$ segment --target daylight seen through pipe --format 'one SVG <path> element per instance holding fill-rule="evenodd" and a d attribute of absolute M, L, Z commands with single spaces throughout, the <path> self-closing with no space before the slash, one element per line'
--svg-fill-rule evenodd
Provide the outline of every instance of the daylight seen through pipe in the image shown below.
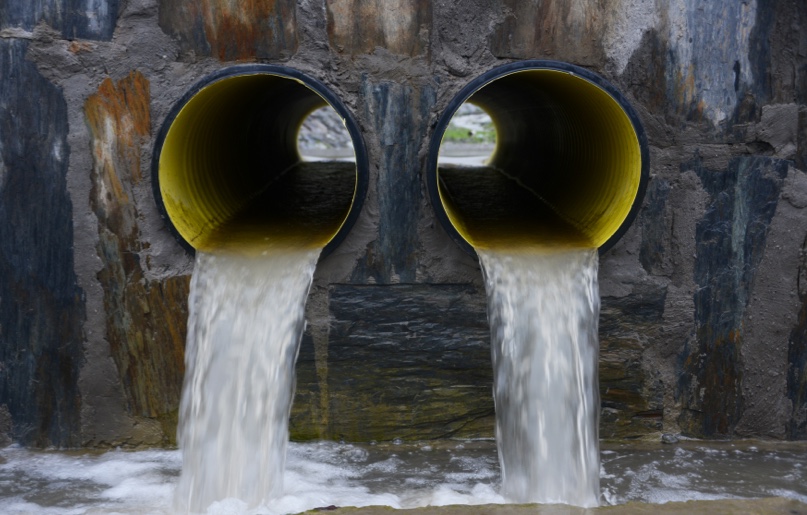
<path fill-rule="evenodd" d="M 367 188 L 368 174 L 366 151 L 354 119 L 334 93 L 316 80 L 288 67 L 255 64 L 231 67 L 207 77 L 191 89 L 176 105 L 165 121 L 154 149 L 152 173 L 155 199 L 167 225 L 183 245 L 190 250 L 217 251 L 224 249 L 254 251 L 271 247 L 312 247 L 325 245 L 323 255 L 336 247 L 347 233 L 358 215 Z M 307 115 L 324 106 L 331 106 L 342 120 L 352 142 L 354 160 L 304 160 L 298 149 L 298 132 Z"/>
<path fill-rule="evenodd" d="M 648 151 L 646 137 L 637 115 L 622 95 L 602 77 L 574 65 L 552 61 L 522 61 L 493 69 L 472 81 L 453 99 L 439 121 L 431 142 L 427 176 L 427 186 L 435 214 L 452 238 L 467 251 L 489 248 L 502 249 L 535 245 L 609 248 L 627 229 L 641 205 L 648 177 Z M 456 166 L 445 164 L 439 159 L 448 125 L 457 110 L 465 101 L 478 106 L 491 117 L 496 133 L 496 146 L 488 162 L 477 166 Z"/>

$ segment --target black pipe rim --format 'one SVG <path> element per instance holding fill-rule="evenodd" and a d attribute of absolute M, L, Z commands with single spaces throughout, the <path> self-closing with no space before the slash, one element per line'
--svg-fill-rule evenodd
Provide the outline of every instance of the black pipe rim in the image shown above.
<path fill-rule="evenodd" d="M 184 106 L 204 88 L 219 81 L 238 76 L 263 74 L 277 76 L 300 82 L 323 98 L 345 121 L 345 125 L 350 135 L 356 161 L 356 179 L 354 196 L 350 211 L 337 232 L 321 251 L 320 259 L 329 255 L 342 243 L 359 217 L 369 187 L 369 164 L 365 143 L 355 118 L 338 96 L 322 82 L 296 69 L 280 65 L 254 63 L 249 64 L 229 66 L 216 71 L 197 81 L 173 106 L 164 120 L 159 131 L 152 151 L 151 174 L 152 194 L 163 222 L 173 236 L 188 254 L 194 256 L 197 250 L 181 236 L 168 215 L 160 190 L 159 173 L 159 165 L 160 157 L 165 140 L 172 125 Z"/>
<path fill-rule="evenodd" d="M 636 133 L 640 148 L 641 163 L 640 178 L 635 199 L 627 216 L 616 232 L 598 248 L 600 255 L 608 251 L 628 230 L 641 210 L 649 178 L 649 151 L 647 137 L 638 114 L 619 90 L 603 77 L 589 70 L 567 62 L 548 60 L 524 60 L 495 67 L 478 76 L 461 89 L 451 100 L 439 118 L 433 132 L 429 146 L 429 158 L 426 170 L 426 186 L 434 215 L 454 242 L 467 253 L 476 257 L 477 253 L 473 246 L 459 233 L 450 220 L 443 206 L 439 191 L 438 168 L 438 158 L 443 136 L 448 125 L 459 107 L 477 92 L 492 82 L 507 75 L 530 70 L 550 70 L 564 72 L 590 82 L 610 95 L 619 105 L 627 115 Z"/>

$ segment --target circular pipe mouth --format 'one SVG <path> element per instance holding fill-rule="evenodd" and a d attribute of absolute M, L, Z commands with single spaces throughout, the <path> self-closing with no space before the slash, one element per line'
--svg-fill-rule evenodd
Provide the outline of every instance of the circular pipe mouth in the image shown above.
<path fill-rule="evenodd" d="M 188 91 L 175 106 L 163 124 L 154 149 L 152 161 L 152 182 L 157 205 L 169 229 L 189 252 L 233 250 L 252 252 L 274 247 L 323 247 L 323 256 L 339 245 L 356 220 L 365 196 L 369 177 L 366 150 L 355 120 L 340 100 L 320 82 L 296 70 L 279 66 L 255 64 L 226 68 L 205 78 Z M 307 163 L 300 155 L 297 142 L 300 125 L 313 110 L 329 105 L 341 117 L 351 137 L 356 162 L 320 161 Z"/>
<path fill-rule="evenodd" d="M 493 69 L 472 81 L 453 99 L 439 121 L 431 140 L 427 176 L 427 187 L 436 216 L 450 235 L 462 248 L 473 254 L 475 249 L 504 249 L 531 246 L 570 246 L 599 247 L 601 252 L 611 247 L 627 230 L 640 208 L 648 178 L 649 153 L 645 134 L 637 115 L 622 95 L 599 75 L 568 63 L 532 60 L 514 63 Z M 496 131 L 496 147 L 486 166 L 462 167 L 439 164 L 438 159 L 444 133 L 455 112 L 465 101 L 477 105 L 491 117 Z"/>

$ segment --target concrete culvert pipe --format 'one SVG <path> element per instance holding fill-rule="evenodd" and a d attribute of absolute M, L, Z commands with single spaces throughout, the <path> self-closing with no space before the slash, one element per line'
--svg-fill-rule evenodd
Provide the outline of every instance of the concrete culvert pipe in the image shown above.
<path fill-rule="evenodd" d="M 227 68 L 202 80 L 181 99 L 164 122 L 154 150 L 152 169 L 155 199 L 167 224 L 185 248 L 209 251 L 228 249 L 255 251 L 271 246 L 300 247 L 325 245 L 323 255 L 333 249 L 347 233 L 358 215 L 367 187 L 368 171 L 365 147 L 354 119 L 337 97 L 321 83 L 291 68 L 266 65 L 248 65 Z M 352 140 L 355 162 L 329 161 L 306 162 L 301 158 L 297 144 L 298 128 L 314 109 L 331 106 L 343 120 Z"/>
<path fill-rule="evenodd" d="M 608 247 L 618 240 L 633 220 L 642 202 L 648 175 L 648 149 L 643 129 L 633 109 L 616 89 L 596 74 L 570 64 L 550 61 L 522 61 L 494 69 L 471 82 L 452 101 L 439 121 L 431 142 L 427 184 L 436 215 L 448 232 L 464 248 L 473 254 L 473 248 L 505 248 L 529 245 Z M 490 115 L 496 131 L 496 147 L 486 166 L 464 167 L 439 164 L 438 158 L 444 134 L 456 110 L 465 102 L 475 104 Z"/>

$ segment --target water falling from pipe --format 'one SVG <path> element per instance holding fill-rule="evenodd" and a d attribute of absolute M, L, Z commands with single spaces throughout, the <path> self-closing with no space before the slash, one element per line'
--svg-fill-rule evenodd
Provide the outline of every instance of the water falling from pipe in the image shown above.
<path fill-rule="evenodd" d="M 185 378 L 180 408 L 178 437 L 183 456 L 183 466 L 175 494 L 174 507 L 181 512 L 203 512 L 214 502 L 234 497 L 253 507 L 282 494 L 289 417 L 294 391 L 294 367 L 304 326 L 304 307 L 321 247 L 316 248 L 274 249 L 262 252 L 260 256 L 198 252 L 190 292 Z"/>
<path fill-rule="evenodd" d="M 502 493 L 513 502 L 565 503 L 587 507 L 599 505 L 598 400 L 598 252 L 608 249 L 624 234 L 639 211 L 649 175 L 649 149 L 639 117 L 619 91 L 599 75 L 574 65 L 555 61 L 533 60 L 512 63 L 489 70 L 471 81 L 451 100 L 436 126 L 430 144 L 431 157 L 426 172 L 426 184 L 436 216 L 448 234 L 464 249 L 479 256 L 486 282 L 494 368 L 497 443 L 503 478 Z M 478 106 L 489 116 L 495 133 L 496 149 L 481 166 L 457 166 L 442 159 L 443 142 L 450 137 L 449 124 L 465 102 Z"/>
<path fill-rule="evenodd" d="M 598 331 L 599 299 L 597 275 L 598 259 L 597 249 L 478 250 L 486 283 L 494 372 L 494 395 L 496 410 L 496 436 L 502 475 L 502 494 L 512 502 L 560 503 L 586 507 L 598 506 L 600 497 L 598 428 L 599 416 L 598 373 Z"/>

